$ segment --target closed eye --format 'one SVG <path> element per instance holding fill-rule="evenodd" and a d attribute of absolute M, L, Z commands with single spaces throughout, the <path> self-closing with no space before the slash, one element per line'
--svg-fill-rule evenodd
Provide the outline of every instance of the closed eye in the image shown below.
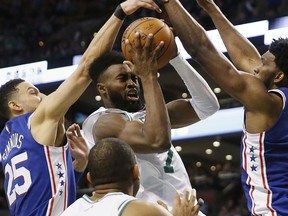
<path fill-rule="evenodd" d="M 28 89 L 28 93 L 34 95 L 38 95 L 40 93 L 38 89 L 31 87 Z"/>

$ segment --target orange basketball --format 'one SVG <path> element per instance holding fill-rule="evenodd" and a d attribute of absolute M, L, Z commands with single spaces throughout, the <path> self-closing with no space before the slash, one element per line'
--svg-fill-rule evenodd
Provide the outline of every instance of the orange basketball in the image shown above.
<path fill-rule="evenodd" d="M 134 39 L 136 31 L 140 32 L 141 45 L 145 45 L 144 44 L 149 33 L 153 33 L 154 37 L 152 48 L 156 48 L 160 41 L 164 41 L 164 45 L 159 56 L 157 60 L 158 64 L 158 68 L 164 67 L 169 61 L 175 52 L 174 50 L 176 49 L 174 38 L 174 34 L 166 23 L 159 19 L 151 17 L 144 17 L 139 19 L 138 19 L 131 23 L 126 29 L 123 34 L 121 42 L 121 47 L 123 54 L 127 60 L 131 60 L 131 57 L 125 46 L 125 40 L 128 38 L 133 48 L 135 46 Z"/>

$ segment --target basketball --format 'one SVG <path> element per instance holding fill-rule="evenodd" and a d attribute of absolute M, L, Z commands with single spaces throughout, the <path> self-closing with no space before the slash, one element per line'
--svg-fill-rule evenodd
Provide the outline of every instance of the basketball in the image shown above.
<path fill-rule="evenodd" d="M 164 46 L 161 51 L 157 59 L 158 67 L 159 69 L 165 66 L 169 61 L 172 57 L 175 52 L 176 47 L 175 45 L 174 34 L 166 23 L 159 19 L 151 17 L 144 17 L 139 19 L 138 19 L 131 23 L 126 29 L 123 34 L 121 42 L 121 48 L 124 56 L 127 60 L 131 61 L 132 59 L 125 45 L 125 41 L 127 38 L 134 49 L 135 47 L 134 39 L 136 31 L 140 32 L 140 37 L 141 45 L 144 46 L 148 34 L 152 33 L 154 36 L 152 47 L 154 50 L 160 42 L 160 41 L 164 41 Z"/>

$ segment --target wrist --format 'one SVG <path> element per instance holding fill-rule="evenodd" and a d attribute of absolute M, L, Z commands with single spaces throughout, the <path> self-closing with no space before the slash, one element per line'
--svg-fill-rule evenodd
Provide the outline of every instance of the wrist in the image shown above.
<path fill-rule="evenodd" d="M 120 4 L 119 4 L 115 10 L 114 13 L 114 17 L 115 15 L 118 19 L 123 20 L 124 20 L 127 15 L 126 14 Z"/>
<path fill-rule="evenodd" d="M 212 3 L 210 4 L 205 7 L 202 8 L 209 14 L 213 13 L 217 13 L 220 9 L 215 3 Z"/>
<path fill-rule="evenodd" d="M 74 170 L 78 172 L 84 172 L 84 171 L 86 168 L 88 164 L 88 158 L 87 160 L 83 159 L 84 160 L 79 161 L 81 160 L 74 160 L 73 163 Z"/>

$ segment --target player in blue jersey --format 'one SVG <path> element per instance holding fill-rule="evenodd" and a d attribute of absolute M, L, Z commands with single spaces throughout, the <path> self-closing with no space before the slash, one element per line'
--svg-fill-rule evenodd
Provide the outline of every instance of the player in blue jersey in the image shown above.
<path fill-rule="evenodd" d="M 241 144 L 242 168 L 242 182 L 251 215 L 280 216 L 288 215 L 288 175 L 286 175 L 288 168 L 288 106 L 287 102 L 288 92 L 288 38 L 282 38 L 274 39 L 270 45 L 268 51 L 261 56 L 253 45 L 238 32 L 224 16 L 212 0 L 197 0 L 199 4 L 209 13 L 217 27 L 227 47 L 230 56 L 235 66 L 222 53 L 216 49 L 201 26 L 185 9 L 178 0 L 164 0 L 164 5 L 174 28 L 188 53 L 192 56 L 213 79 L 222 88 L 233 97 L 238 100 L 244 105 L 245 115 L 242 140 Z"/>
<path fill-rule="evenodd" d="M 196 216 L 203 202 L 202 200 L 195 205 L 196 190 L 192 190 L 191 198 L 188 191 L 185 192 L 185 196 L 181 199 L 178 194 L 172 194 L 175 196 L 175 200 L 173 208 L 171 212 L 156 203 L 151 203 L 135 198 L 134 196 L 139 188 L 139 169 L 137 165 L 134 152 L 128 144 L 121 140 L 116 138 L 105 138 L 98 141 L 91 150 L 89 154 L 88 171 L 87 178 L 93 187 L 93 192 L 92 196 L 84 195 L 66 209 L 61 216 L 80 216 L 78 215 L 89 216 L 97 215 L 106 216 L 124 216 L 133 215 L 142 216 L 146 215 L 153 216 Z"/>
<path fill-rule="evenodd" d="M 90 65 L 93 60 L 111 49 L 116 38 L 118 32 L 123 22 L 123 14 L 130 15 L 138 9 L 142 7 L 160 12 L 160 8 L 152 0 L 148 0 L 144 2 L 137 0 L 128 0 L 120 4 L 115 12 L 98 32 L 85 52 L 75 72 L 61 84 L 57 90 L 47 96 L 43 94 L 33 85 L 21 79 L 12 80 L 1 86 L 0 91 L 0 110 L 4 118 L 8 119 L 0 136 L 0 159 L 5 177 L 4 187 L 11 215 L 23 216 L 32 215 L 60 215 L 76 198 L 76 187 L 77 175 L 74 173 L 81 172 L 85 169 L 87 160 L 86 156 L 73 151 L 73 156 L 76 156 L 73 169 L 72 159 L 68 145 L 63 145 L 62 141 L 65 134 L 64 125 L 64 116 L 69 108 L 82 94 L 91 82 L 88 72 Z"/>

